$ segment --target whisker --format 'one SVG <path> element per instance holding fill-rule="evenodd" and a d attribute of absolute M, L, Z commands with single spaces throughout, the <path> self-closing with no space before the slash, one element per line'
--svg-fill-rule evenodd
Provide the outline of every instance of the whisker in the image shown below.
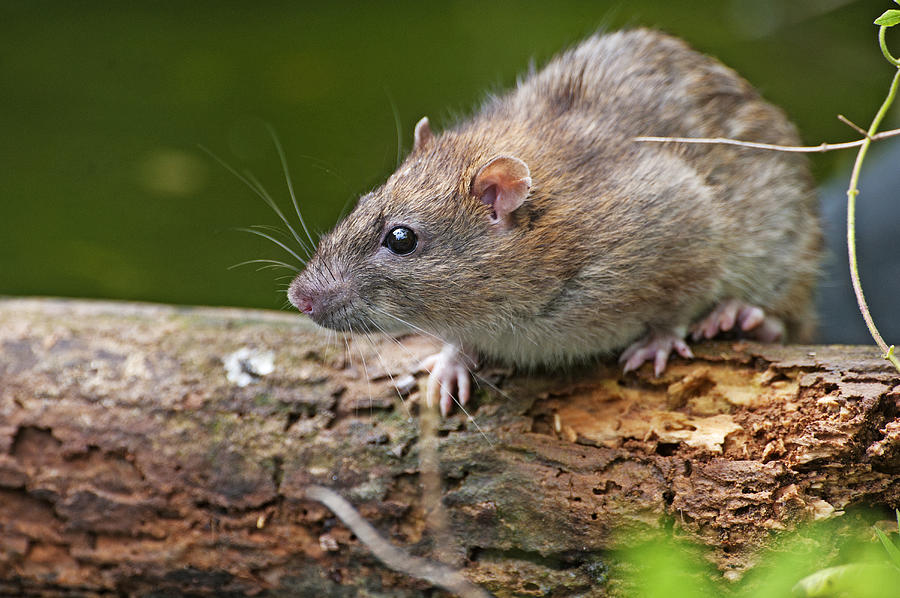
<path fill-rule="evenodd" d="M 343 220 L 345 216 L 349 213 L 349 210 L 352 204 L 353 200 L 358 199 L 358 196 L 353 193 L 350 193 L 345 201 L 343 205 L 339 216 L 339 220 Z"/>
<path fill-rule="evenodd" d="M 470 372 L 475 382 L 476 386 L 480 387 L 482 383 L 496 393 L 505 399 L 511 402 L 512 398 L 505 392 L 486 378 L 466 366 L 466 367 Z"/>
<path fill-rule="evenodd" d="M 353 358 L 348 339 L 348 335 L 341 335 L 342 340 L 344 341 L 345 349 L 345 358 L 347 362 L 349 362 L 350 366 L 353 367 Z"/>
<path fill-rule="evenodd" d="M 237 230 L 260 236 L 271 241 L 286 251 L 295 258 L 299 262 L 304 265 L 306 264 L 306 260 L 302 258 L 296 253 L 274 237 L 258 230 L 251 228 L 238 228 Z"/>
<path fill-rule="evenodd" d="M 296 157 L 308 160 L 311 167 L 327 174 L 337 181 L 340 182 L 346 192 L 354 196 L 355 193 L 348 184 L 345 178 L 344 178 L 336 171 L 329 167 L 328 163 L 320 159 L 313 156 L 302 154 L 300 154 Z"/>
<path fill-rule="evenodd" d="M 285 233 L 283 229 L 279 227 L 274 225 L 260 224 L 252 225 L 251 224 L 251 228 L 262 230 L 266 230 L 283 235 Z"/>
<path fill-rule="evenodd" d="M 290 196 L 298 218 L 305 233 L 313 248 L 317 245 L 310 234 L 305 222 L 300 211 L 299 207 L 293 187 L 292 181 L 285 154 L 273 127 L 267 123 L 266 126 L 274 143 L 281 162 Z"/>
<path fill-rule="evenodd" d="M 382 334 L 394 343 L 406 353 L 407 357 L 415 358 L 416 357 L 414 353 L 396 338 L 376 322 L 370 318 L 370 323 Z"/>
<path fill-rule="evenodd" d="M 398 108 L 386 85 L 385 84 L 384 90 L 391 107 L 396 131 L 397 141 L 396 139 L 397 150 L 395 170 L 400 165 L 402 157 L 402 130 Z"/>
<path fill-rule="evenodd" d="M 371 332 L 369 331 L 367 326 L 363 322 L 363 326 L 366 331 L 366 337 L 374 351 L 379 361 L 390 379 L 400 401 L 406 411 L 409 418 L 412 419 L 412 413 L 399 388 L 389 368 L 382 357 L 375 342 L 370 336 Z M 369 320 L 375 327 L 380 329 L 375 321 Z"/>
<path fill-rule="evenodd" d="M 407 321 L 384 310 L 374 305 L 367 303 L 367 307 L 375 311 L 393 319 L 419 332 L 428 336 L 442 344 L 446 342 L 437 336 Z"/>
<path fill-rule="evenodd" d="M 271 198 L 261 186 L 257 186 L 258 182 L 251 174 L 252 182 L 248 177 L 243 175 L 217 155 L 205 146 L 201 145 L 198 147 L 244 184 L 267 204 L 270 206 L 293 233 L 293 230 L 288 222 L 280 210 Z M 301 242 L 299 237 L 294 233 L 295 238 L 305 250 L 305 243 Z M 310 251 L 306 250 L 307 254 Z"/>
<path fill-rule="evenodd" d="M 356 346 L 363 365 L 364 373 L 369 391 L 370 407 L 370 415 L 374 414 L 374 396 L 372 390 L 372 384 L 366 361 L 364 354 L 359 346 Z M 355 335 L 352 325 L 348 323 L 348 328 L 351 334 Z"/>
<path fill-rule="evenodd" d="M 258 179 L 248 171 L 243 172 L 248 180 L 256 186 L 257 192 L 273 210 L 283 222 L 299 245 L 307 255 L 311 255 L 313 246 L 315 248 L 315 243 L 310 239 L 311 246 L 307 245 L 296 232 L 289 222 L 272 197 Z"/>
<path fill-rule="evenodd" d="M 458 399 L 452 395 L 451 396 L 452 400 L 466 417 L 468 421 L 470 421 L 478 432 L 489 445 L 489 446 L 493 447 L 493 444 L 478 424 L 474 417 L 466 410 Z"/>
<path fill-rule="evenodd" d="M 228 267 L 229 270 L 255 263 L 263 263 L 270 264 L 258 269 L 257 271 L 268 268 L 286 268 L 299 273 L 300 269 L 296 267 L 280 261 L 271 259 L 256 259 L 252 260 L 248 260 Z"/>

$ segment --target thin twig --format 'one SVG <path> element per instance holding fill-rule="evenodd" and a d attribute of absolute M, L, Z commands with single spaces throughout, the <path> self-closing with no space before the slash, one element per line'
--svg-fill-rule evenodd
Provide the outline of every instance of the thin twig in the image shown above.
<path fill-rule="evenodd" d="M 462 598 L 490 598 L 490 594 L 464 577 L 457 571 L 447 566 L 429 561 L 423 558 L 411 555 L 383 539 L 372 525 L 361 516 L 349 502 L 335 492 L 325 487 L 312 485 L 306 488 L 306 497 L 321 503 L 333 512 L 375 556 L 391 569 L 428 582 Z"/>
<path fill-rule="evenodd" d="M 800 153 L 822 153 L 835 150 L 860 147 L 869 142 L 896 136 L 900 136 L 900 128 L 871 135 L 869 139 L 863 139 L 850 142 L 836 143 L 823 143 L 817 146 L 789 146 L 738 140 L 725 138 L 664 137 L 650 136 L 643 136 L 633 137 L 634 141 L 643 142 L 676 143 L 713 144 L 731 145 L 752 148 L 785 152 Z"/>
<path fill-rule="evenodd" d="M 840 121 L 849 126 L 862 135 L 867 136 L 868 134 L 865 129 L 864 129 L 848 119 L 844 115 L 838 114 L 837 117 Z"/>

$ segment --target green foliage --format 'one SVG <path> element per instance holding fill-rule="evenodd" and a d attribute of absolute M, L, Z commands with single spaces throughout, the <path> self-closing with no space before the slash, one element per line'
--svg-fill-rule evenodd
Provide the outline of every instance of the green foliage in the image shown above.
<path fill-rule="evenodd" d="M 735 598 L 797 598 L 876 598 L 900 595 L 900 552 L 894 540 L 877 527 L 869 527 L 869 520 L 863 515 L 850 525 L 839 526 L 833 522 L 809 526 L 796 532 L 773 538 L 771 546 L 761 555 L 757 564 L 737 581 L 729 582 L 709 564 L 702 549 L 661 533 L 649 541 L 645 539 L 622 552 L 622 559 L 627 564 L 622 586 L 626 596 L 637 598 L 716 598 L 724 596 Z M 869 529 L 873 529 L 880 544 L 874 541 Z M 900 527 L 900 511 L 896 512 Z"/>
<path fill-rule="evenodd" d="M 887 537 L 885 533 L 876 527 L 875 532 L 878 538 L 888 555 L 891 562 L 896 568 L 900 569 L 900 549 Z M 900 533 L 900 510 L 896 510 L 898 529 L 898 533 Z"/>
<path fill-rule="evenodd" d="M 815 598 L 845 597 L 850 598 L 881 598 L 894 595 L 900 588 L 900 572 L 891 566 L 883 563 L 860 563 L 833 567 L 821 570 L 799 581 L 794 588 L 794 595 Z"/>
<path fill-rule="evenodd" d="M 713 581 L 718 575 L 714 570 L 703 558 L 702 552 L 690 544 L 676 542 L 672 538 L 661 536 L 623 551 L 623 560 L 630 565 L 625 581 L 625 587 L 629 589 L 629 596 L 644 598 L 695 598 L 719 596 L 718 588 Z"/>
<path fill-rule="evenodd" d="M 900 23 L 900 10 L 892 9 L 886 11 L 874 21 L 874 24 L 881 26 L 891 27 Z"/>

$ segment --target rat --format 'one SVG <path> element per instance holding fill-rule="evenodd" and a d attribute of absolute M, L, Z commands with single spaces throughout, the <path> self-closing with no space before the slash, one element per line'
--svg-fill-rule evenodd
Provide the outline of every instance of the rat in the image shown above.
<path fill-rule="evenodd" d="M 711 338 L 727 331 L 765 342 L 809 340 L 814 328 L 812 291 L 817 273 L 821 241 L 813 183 L 806 159 L 798 154 L 716 144 L 652 143 L 635 141 L 636 136 L 718 137 L 797 146 L 799 136 L 782 111 L 768 103 L 734 71 L 669 35 L 645 28 L 592 36 L 523 77 L 511 92 L 489 97 L 477 113 L 436 135 L 426 116 L 416 124 L 412 151 L 383 185 L 361 197 L 353 211 L 319 242 L 316 252 L 287 290 L 291 303 L 321 326 L 342 331 L 424 332 L 443 341 L 443 349 L 422 364 L 430 373 L 425 399 L 448 415 L 455 399 L 464 406 L 471 395 L 470 371 L 483 359 L 524 368 L 559 367 L 617 353 L 626 373 L 649 361 L 660 376 L 673 352 L 687 360 L 693 357 L 688 341 Z"/>

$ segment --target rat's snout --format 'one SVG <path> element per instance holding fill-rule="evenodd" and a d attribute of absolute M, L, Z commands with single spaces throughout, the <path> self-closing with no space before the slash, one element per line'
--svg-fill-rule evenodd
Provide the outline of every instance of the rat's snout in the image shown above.
<path fill-rule="evenodd" d="M 346 317 L 348 309 L 348 290 L 345 285 L 338 281 L 327 281 L 312 274 L 308 270 L 303 272 L 294 279 L 289 288 L 287 295 L 291 304 L 318 324 L 325 327 L 340 330 L 346 329 L 346 324 L 342 318 L 337 318 L 338 314 L 342 314 Z"/>

